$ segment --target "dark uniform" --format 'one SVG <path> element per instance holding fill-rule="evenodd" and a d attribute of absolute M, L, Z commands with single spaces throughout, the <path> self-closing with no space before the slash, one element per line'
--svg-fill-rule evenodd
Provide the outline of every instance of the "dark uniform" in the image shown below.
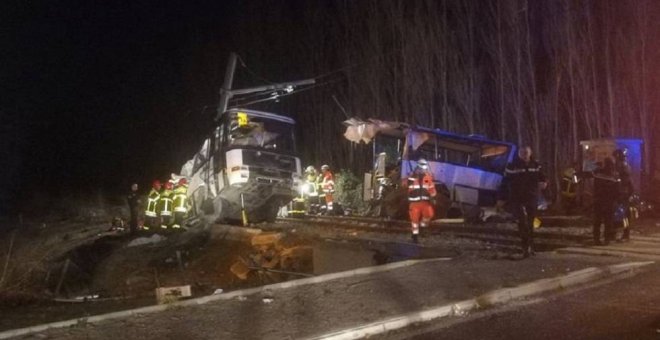
<path fill-rule="evenodd" d="M 605 166 L 598 169 L 593 173 L 594 183 L 594 211 L 593 236 L 595 244 L 601 244 L 600 237 L 601 224 L 604 224 L 604 240 L 607 245 L 613 238 L 615 233 L 614 224 L 614 218 L 615 210 L 619 201 L 620 185 L 620 180 L 611 162 L 605 162 Z"/>
<path fill-rule="evenodd" d="M 514 161 L 507 165 L 502 185 L 503 193 L 500 193 L 505 196 L 518 220 L 519 232 L 521 238 L 523 253 L 525 257 L 533 253 L 533 224 L 536 216 L 538 203 L 539 183 L 546 182 L 546 178 L 540 166 L 533 158 L 528 163 L 517 157 Z"/>
<path fill-rule="evenodd" d="M 632 219 L 630 198 L 634 193 L 634 187 L 632 181 L 631 169 L 627 162 L 624 150 L 619 149 L 614 152 L 613 155 L 615 159 L 615 169 L 619 176 L 620 180 L 619 197 L 619 201 L 625 212 L 625 216 L 621 222 L 623 229 L 622 240 L 629 240 L 630 234 L 630 230 Z"/>
<path fill-rule="evenodd" d="M 127 197 L 127 202 L 129 207 L 130 215 L 130 233 L 135 234 L 138 229 L 138 213 L 139 207 L 141 202 L 137 191 L 131 190 Z"/>

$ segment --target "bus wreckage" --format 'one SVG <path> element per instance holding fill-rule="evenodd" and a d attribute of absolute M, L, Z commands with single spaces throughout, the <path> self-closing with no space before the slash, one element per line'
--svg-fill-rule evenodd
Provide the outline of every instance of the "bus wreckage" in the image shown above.
<path fill-rule="evenodd" d="M 291 118 L 271 113 L 252 110 L 230 109 L 222 114 L 213 130 L 194 157 L 182 167 L 181 175 L 190 179 L 188 194 L 194 216 L 212 223 L 218 221 L 236 222 L 241 221 L 245 224 L 252 222 L 272 221 L 276 218 L 279 208 L 287 204 L 297 193 L 301 177 L 301 164 L 296 152 L 296 146 L 294 134 L 295 122 Z"/>
<path fill-rule="evenodd" d="M 455 217 L 462 216 L 467 219 L 484 219 L 495 209 L 491 209 L 496 203 L 498 190 L 503 178 L 506 165 L 513 160 L 517 150 L 515 145 L 507 142 L 490 140 L 480 136 L 465 136 L 438 129 L 415 126 L 404 123 L 383 121 L 374 119 L 362 120 L 353 118 L 344 122 L 346 129 L 344 137 L 352 142 L 371 144 L 374 165 L 372 170 L 364 175 L 363 199 L 372 202 L 369 214 L 394 218 L 405 218 L 407 213 L 406 191 L 398 185 L 416 168 L 417 159 L 423 158 L 427 160 L 439 193 L 444 193 L 436 208 L 436 218 Z"/>

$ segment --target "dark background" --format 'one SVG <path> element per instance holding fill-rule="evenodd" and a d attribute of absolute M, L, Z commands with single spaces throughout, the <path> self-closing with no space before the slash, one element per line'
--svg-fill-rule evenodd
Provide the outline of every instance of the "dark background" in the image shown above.
<path fill-rule="evenodd" d="M 199 147 L 213 120 L 229 52 L 236 51 L 241 57 L 234 84 L 236 88 L 315 77 L 320 85 L 309 91 L 251 107 L 289 114 L 298 120 L 301 152 L 305 164 L 331 163 L 336 168 L 350 168 L 369 163 L 357 147 L 343 142 L 341 121 L 347 116 L 374 117 L 436 126 L 461 133 L 475 133 L 509 141 L 531 143 L 550 161 L 553 175 L 574 158 L 575 140 L 602 137 L 605 130 L 620 136 L 652 136 L 659 99 L 653 90 L 658 86 L 658 26 L 655 20 L 660 8 L 656 1 L 499 0 L 486 7 L 481 1 L 325 1 L 225 0 L 205 2 L 147 1 L 27 1 L 3 3 L 0 14 L 2 51 L 0 55 L 0 179 L 0 214 L 15 214 L 39 196 L 55 200 L 65 196 L 117 195 L 125 192 L 132 182 L 138 182 L 144 191 L 154 177 L 163 179 L 180 168 Z M 644 26 L 646 71 L 639 72 L 637 49 L 640 32 L 636 25 L 645 11 L 653 22 Z M 595 55 L 592 79 L 582 80 L 575 70 L 587 68 L 590 55 Z M 504 55 L 494 57 L 492 48 L 499 37 L 504 37 Z M 612 117 L 607 115 L 608 97 L 616 95 Z M 534 86 L 538 93 L 514 96 Z M 591 41 L 584 38 L 585 29 L 593 29 Z M 498 88 L 498 79 L 507 79 L 507 87 Z M 539 135 L 529 127 L 540 121 Z M 655 154 L 655 144 L 649 139 L 647 148 Z M 643 82 L 646 91 L 642 97 L 637 86 Z M 642 106 L 650 116 L 637 115 Z M 341 102 L 348 112 L 342 112 L 336 102 Z M 523 131 L 514 124 L 523 120 Z M 562 119 L 559 129 L 551 124 Z M 583 92 L 571 94 L 578 85 Z M 590 45 L 596 53 L 584 52 Z M 516 65 L 516 54 L 524 59 Z"/>
<path fill-rule="evenodd" d="M 40 2 L 20 2 L 6 9 L 3 22 L 11 24 L 3 37 L 5 48 L 2 56 L 3 96 L 8 101 L 2 105 L 3 144 L 3 178 L 7 180 L 2 192 L 2 208 L 30 199 L 32 193 L 39 192 L 55 197 L 65 194 L 102 192 L 112 194 L 123 192 L 133 180 L 144 186 L 153 178 L 163 178 L 178 170 L 199 145 L 211 121 L 228 53 L 236 47 L 231 37 L 237 11 L 235 1 L 220 1 L 200 6 L 177 4 L 173 2 L 117 1 L 84 1 Z M 208 53 L 207 65 L 196 64 L 199 53 Z M 209 40 L 217 41 L 208 52 L 203 50 Z"/>

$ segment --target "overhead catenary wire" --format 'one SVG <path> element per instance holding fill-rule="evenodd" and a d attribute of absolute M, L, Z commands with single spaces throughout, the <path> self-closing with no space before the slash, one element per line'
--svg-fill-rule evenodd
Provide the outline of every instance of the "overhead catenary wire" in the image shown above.
<path fill-rule="evenodd" d="M 272 95 L 272 91 L 269 91 L 271 95 L 267 98 L 263 98 L 252 101 L 245 103 L 238 103 L 231 106 L 231 108 L 244 107 L 267 101 L 274 100 L 284 97 L 289 96 L 293 94 L 303 92 L 315 88 L 328 85 L 337 82 L 342 79 L 335 79 L 337 80 L 325 81 L 327 82 L 312 85 L 299 89 L 294 89 L 293 91 L 286 93 L 276 95 Z"/>

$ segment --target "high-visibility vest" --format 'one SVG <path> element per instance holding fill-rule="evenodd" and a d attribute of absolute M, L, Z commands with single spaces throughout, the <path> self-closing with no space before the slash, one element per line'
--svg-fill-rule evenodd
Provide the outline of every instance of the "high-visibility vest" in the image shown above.
<path fill-rule="evenodd" d="M 435 185 L 433 181 L 433 178 L 430 173 L 427 172 L 422 175 L 413 174 L 409 177 L 407 181 L 408 195 L 408 199 L 410 202 L 423 201 L 428 201 L 436 195 Z"/>
<path fill-rule="evenodd" d="M 148 196 L 147 209 L 146 207 L 145 215 L 151 217 L 157 217 L 158 215 L 157 209 L 160 197 L 160 195 L 158 191 L 152 188 Z"/>
<path fill-rule="evenodd" d="M 308 173 L 305 184 L 304 185 L 309 189 L 306 193 L 307 196 L 318 196 L 317 179 L 315 174 L 313 173 Z"/>
<path fill-rule="evenodd" d="M 180 213 L 186 213 L 188 209 L 187 208 L 186 199 L 187 201 L 187 186 L 183 185 L 184 186 L 177 186 L 174 190 L 174 197 L 173 201 L 174 207 L 174 211 Z"/>
<path fill-rule="evenodd" d="M 159 211 L 161 216 L 172 216 L 172 202 L 173 204 L 172 195 L 172 190 L 171 190 L 166 189 L 162 191 L 161 196 L 159 202 L 159 207 L 160 207 Z"/>

